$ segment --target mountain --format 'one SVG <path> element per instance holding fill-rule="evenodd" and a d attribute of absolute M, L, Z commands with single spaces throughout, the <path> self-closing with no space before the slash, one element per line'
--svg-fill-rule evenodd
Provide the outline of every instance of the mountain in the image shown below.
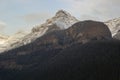
<path fill-rule="evenodd" d="M 120 29 L 120 18 L 116 18 L 105 22 L 106 25 L 108 26 L 112 33 L 112 36 L 116 35 L 117 33 Z"/>
<path fill-rule="evenodd" d="M 1 45 L 3 46 L 0 46 L 0 52 L 8 51 L 8 50 L 19 47 L 20 46 L 22 46 L 30 43 L 34 41 L 38 38 L 42 36 L 47 33 L 57 30 L 61 30 L 69 28 L 71 26 L 77 22 L 79 21 L 74 17 L 72 16 L 67 12 L 63 10 L 58 10 L 60 11 L 56 12 L 55 16 L 54 16 L 51 18 L 46 20 L 46 22 L 40 25 L 38 25 L 32 28 L 31 32 L 30 33 L 22 32 L 22 31 L 15 34 L 11 36 L 10 35 L 8 39 L 4 41 L 2 41 L 4 40 L 0 41 L 5 43 Z M 119 38 L 118 32 L 120 29 L 120 18 L 115 18 L 115 19 L 104 22 L 109 28 L 111 32 L 113 37 L 117 39 L 119 39 L 118 36 Z"/>

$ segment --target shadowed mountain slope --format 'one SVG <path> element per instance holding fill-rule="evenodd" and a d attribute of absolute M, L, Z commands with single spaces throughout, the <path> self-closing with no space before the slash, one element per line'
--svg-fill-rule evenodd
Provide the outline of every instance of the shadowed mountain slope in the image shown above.
<path fill-rule="evenodd" d="M 41 78 L 41 79 L 48 80 L 119 80 L 120 76 L 120 45 L 120 41 L 94 41 L 96 42 L 91 42 L 86 44 L 80 45 L 78 44 L 66 49 L 62 51 L 57 55 L 55 56 L 49 61 L 46 69 L 43 69 L 46 71 L 43 71 Z"/>
<path fill-rule="evenodd" d="M 24 65 L 28 65 L 30 66 L 26 68 L 25 66 L 23 69 L 4 69 L 0 70 L 0 78 L 3 80 L 42 80 L 119 80 L 120 76 L 120 41 L 116 41 L 112 40 L 108 41 L 102 40 L 103 41 L 98 41 L 90 42 L 85 44 L 79 45 L 81 44 L 76 44 L 59 52 L 55 52 L 57 53 L 51 56 L 50 55 L 44 56 L 44 58 L 46 61 L 40 61 L 43 60 L 39 57 L 38 59 L 38 55 L 36 56 L 32 55 L 31 59 L 37 58 L 37 62 L 36 64 L 34 60 L 32 63 L 27 62 L 24 64 L 22 63 L 18 63 Z M 26 60 L 25 57 L 29 56 L 27 57 L 31 56 L 29 55 L 20 58 Z M 46 55 L 45 54 L 39 53 L 39 55 L 41 55 L 43 57 L 42 55 Z M 42 65 L 41 62 L 43 63 Z M 52 54 L 51 52 L 50 54 Z M 29 65 L 30 63 L 31 65 Z"/>

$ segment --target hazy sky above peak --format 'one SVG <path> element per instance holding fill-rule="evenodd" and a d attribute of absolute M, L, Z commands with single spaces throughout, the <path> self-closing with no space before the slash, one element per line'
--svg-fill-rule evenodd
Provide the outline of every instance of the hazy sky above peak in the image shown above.
<path fill-rule="evenodd" d="M 49 18 L 55 15 L 55 14 L 58 10 L 63 9 L 67 11 L 72 15 L 76 17 L 80 20 L 90 19 L 103 21 L 107 21 L 107 20 L 115 18 L 120 17 L 120 0 L 0 0 L 0 33 L 4 33 L 3 32 L 9 35 L 10 35 L 16 32 L 17 31 L 22 30 L 26 31 L 32 28 L 34 25 L 43 23 L 44 22 Z"/>

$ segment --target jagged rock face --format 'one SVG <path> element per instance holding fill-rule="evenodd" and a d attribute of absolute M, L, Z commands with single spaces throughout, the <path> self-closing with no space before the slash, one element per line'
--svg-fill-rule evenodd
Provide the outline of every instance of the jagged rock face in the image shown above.
<path fill-rule="evenodd" d="M 107 21 L 106 23 L 105 21 L 106 26 L 107 24 L 109 28 L 112 33 L 112 36 L 116 35 L 117 33 L 120 29 L 120 18 L 115 18 L 115 19 Z"/>
<path fill-rule="evenodd" d="M 93 21 L 87 20 L 89 21 L 86 21 L 78 22 L 73 25 L 71 26 L 73 27 L 71 27 L 67 30 L 69 35 L 71 35 L 73 39 L 77 40 L 83 43 L 85 43 L 91 40 L 98 40 L 107 39 L 111 39 L 112 38 L 111 33 L 108 27 L 107 28 L 107 24 L 106 26 L 105 24 L 101 22 Z"/>

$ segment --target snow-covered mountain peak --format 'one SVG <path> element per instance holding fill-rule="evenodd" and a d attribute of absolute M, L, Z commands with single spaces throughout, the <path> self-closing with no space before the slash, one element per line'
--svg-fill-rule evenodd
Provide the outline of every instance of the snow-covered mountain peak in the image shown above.
<path fill-rule="evenodd" d="M 34 27 L 33 26 L 32 32 L 40 32 L 42 29 L 42 31 L 47 28 L 48 28 L 48 30 L 51 25 L 55 25 L 61 29 L 65 29 L 69 27 L 78 21 L 75 17 L 71 16 L 72 15 L 67 12 L 63 10 L 58 10 L 60 11 L 56 12 L 55 16 L 54 16 L 51 18 L 46 20 L 46 22 L 40 25 L 38 25 Z"/>
<path fill-rule="evenodd" d="M 63 10 L 58 10 L 60 11 L 56 12 L 56 15 L 50 19 L 47 20 L 46 23 L 51 24 L 55 24 L 62 29 L 65 29 L 69 27 L 78 21 L 75 17 L 71 16 L 72 15 L 67 12 Z"/>
<path fill-rule="evenodd" d="M 56 12 L 56 15 L 54 16 L 59 17 L 71 16 L 69 13 L 63 10 L 58 10 L 60 11 Z"/>

